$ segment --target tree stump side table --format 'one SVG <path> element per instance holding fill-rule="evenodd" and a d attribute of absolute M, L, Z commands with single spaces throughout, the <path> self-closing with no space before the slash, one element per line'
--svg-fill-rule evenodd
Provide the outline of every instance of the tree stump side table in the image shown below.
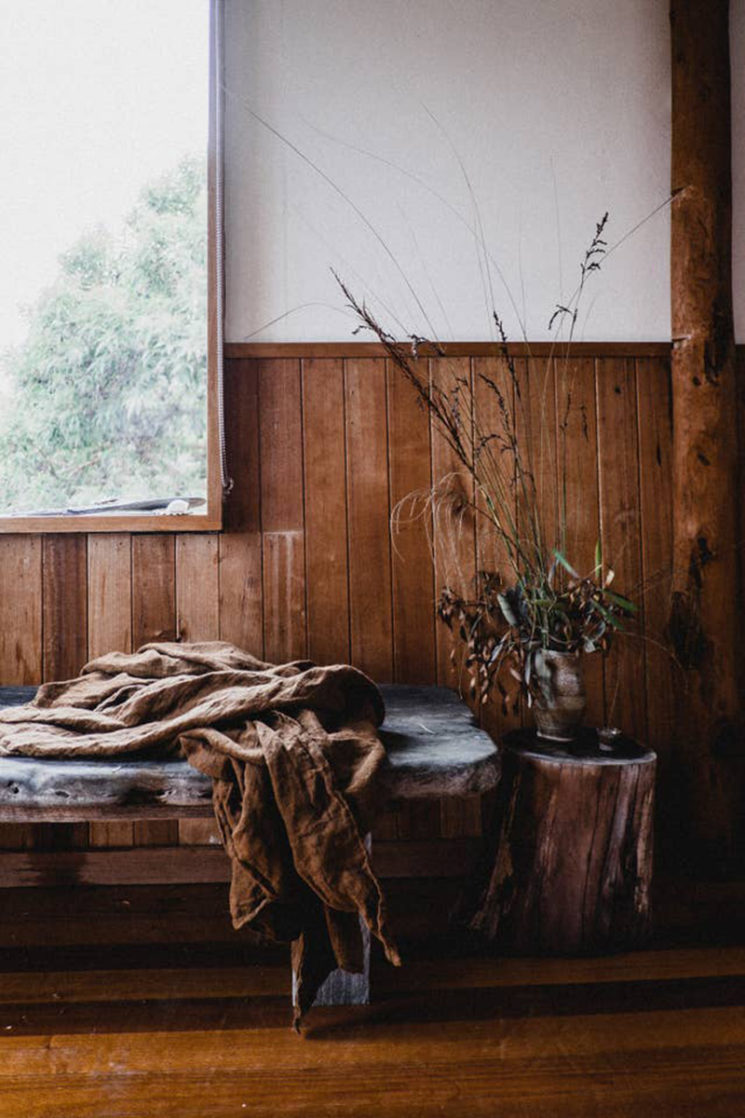
<path fill-rule="evenodd" d="M 584 729 L 575 741 L 566 745 L 540 740 L 532 729 L 509 732 L 501 743 L 502 775 L 494 824 L 498 834 L 495 860 L 471 924 L 504 949 L 528 953 L 561 954 L 593 954 L 636 947 L 644 941 L 650 929 L 650 894 L 653 852 L 653 813 L 656 754 L 623 736 L 608 752 L 601 750 L 595 730 Z"/>

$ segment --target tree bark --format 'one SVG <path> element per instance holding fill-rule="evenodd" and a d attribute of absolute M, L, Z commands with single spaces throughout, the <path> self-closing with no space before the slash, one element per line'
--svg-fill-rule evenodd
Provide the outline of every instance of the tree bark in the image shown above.
<path fill-rule="evenodd" d="M 653 845 L 652 822 L 656 755 L 625 738 L 609 755 L 599 751 L 595 733 L 586 729 L 569 749 L 539 743 L 533 731 L 516 731 L 505 736 L 503 747 L 503 776 L 498 795 L 496 860 L 469 925 L 492 940 L 499 949 L 526 953 L 588 954 L 639 947 L 649 932 Z"/>
<path fill-rule="evenodd" d="M 678 700 L 677 755 L 688 789 L 682 817 L 691 821 L 690 847 L 706 860 L 733 861 L 737 849 L 742 785 L 740 689 L 738 683 L 739 577 L 737 483 L 737 413 L 731 271 L 732 190 L 731 183 L 729 20 L 728 0 L 671 0 L 672 58 L 672 157 L 671 268 L 674 559 L 670 635 L 687 681 Z"/>

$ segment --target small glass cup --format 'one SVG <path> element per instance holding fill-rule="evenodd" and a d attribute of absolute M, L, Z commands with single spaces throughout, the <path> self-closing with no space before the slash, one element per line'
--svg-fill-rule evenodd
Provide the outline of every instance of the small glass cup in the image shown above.
<path fill-rule="evenodd" d="M 619 742 L 622 736 L 622 730 L 614 726 L 604 726 L 597 729 L 599 749 L 604 752 L 612 752 Z"/>

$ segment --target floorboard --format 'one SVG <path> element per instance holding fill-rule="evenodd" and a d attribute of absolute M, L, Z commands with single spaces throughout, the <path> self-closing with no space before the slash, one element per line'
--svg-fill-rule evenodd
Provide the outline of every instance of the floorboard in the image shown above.
<path fill-rule="evenodd" d="M 374 961 L 374 1005 L 312 1010 L 299 1038 L 289 1029 L 288 972 L 280 952 L 257 954 L 253 965 L 240 966 L 221 946 L 196 948 L 171 958 L 161 944 L 152 958 L 129 947 L 99 946 L 92 961 L 65 948 L 13 950 L 3 958 L 0 979 L 0 1117 L 5 1118 L 73 1118 L 279 1116 L 502 1118 L 659 1118 L 734 1118 L 745 1113 L 745 956 L 743 947 L 658 949 L 605 959 L 504 959 L 458 954 L 451 944 L 446 954 L 430 949 L 398 971 Z"/>

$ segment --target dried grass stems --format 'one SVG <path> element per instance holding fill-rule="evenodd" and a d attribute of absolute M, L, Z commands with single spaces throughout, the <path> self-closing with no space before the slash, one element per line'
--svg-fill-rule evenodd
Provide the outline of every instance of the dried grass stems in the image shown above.
<path fill-rule="evenodd" d="M 598 270 L 607 247 L 603 236 L 608 214 L 599 221 L 580 266 L 580 281 L 571 299 L 555 307 L 548 328 L 568 324 L 567 340 L 555 343 L 546 362 L 536 416 L 528 400 L 500 317 L 492 311 L 497 337 L 495 352 L 500 359 L 498 375 L 482 371 L 454 372 L 447 379 L 432 377 L 424 357 L 444 359 L 447 353 L 438 341 L 410 334 L 403 342 L 384 328 L 364 301 L 360 302 L 338 275 L 334 274 L 362 331 L 370 331 L 382 345 L 391 364 L 411 386 L 461 467 L 425 493 L 409 494 L 391 514 L 394 531 L 406 520 L 422 518 L 432 526 L 431 547 L 445 549 L 460 588 L 474 582 L 472 594 L 462 593 L 449 584 L 442 589 L 437 608 L 440 619 L 460 637 L 472 693 L 485 703 L 498 692 L 504 711 L 516 704 L 522 691 L 531 702 L 545 676 L 544 653 L 549 650 L 571 653 L 608 651 L 613 636 L 637 608 L 630 600 L 610 590 L 614 571 L 604 565 L 598 543 L 593 569 L 582 575 L 566 556 L 568 513 L 567 462 L 570 419 L 577 410 L 582 430 L 587 436 L 587 416 L 573 404 L 570 352 L 582 296 L 589 277 Z M 475 516 L 489 526 L 504 558 L 503 570 L 479 570 L 474 581 L 458 567 L 459 541 L 466 516 Z M 556 529 L 547 526 L 536 477 L 545 477 L 550 463 L 556 480 Z M 553 392 L 552 368 L 556 370 L 556 399 Z"/>

